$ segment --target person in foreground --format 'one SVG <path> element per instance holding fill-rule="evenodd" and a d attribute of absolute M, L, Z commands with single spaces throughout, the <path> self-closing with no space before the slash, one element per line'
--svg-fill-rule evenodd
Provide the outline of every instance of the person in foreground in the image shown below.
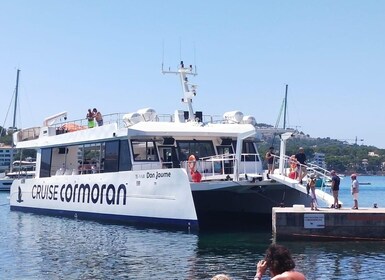
<path fill-rule="evenodd" d="M 295 263 L 291 256 L 290 251 L 285 247 L 281 245 L 275 244 L 271 244 L 266 251 L 266 255 L 264 260 L 260 260 L 257 264 L 257 270 L 255 275 L 254 280 L 261 280 L 267 269 L 269 269 L 272 280 L 306 280 L 306 278 L 303 274 L 299 272 L 294 270 L 295 266 Z"/>
<path fill-rule="evenodd" d="M 231 280 L 231 279 L 228 275 L 224 274 L 219 274 L 215 275 L 215 276 L 210 279 L 212 280 Z"/>

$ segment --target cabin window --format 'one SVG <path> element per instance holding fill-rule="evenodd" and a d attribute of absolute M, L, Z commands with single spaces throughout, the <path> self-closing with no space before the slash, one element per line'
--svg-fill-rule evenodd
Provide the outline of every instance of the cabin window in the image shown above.
<path fill-rule="evenodd" d="M 127 140 L 121 140 L 120 143 L 119 162 L 119 171 L 127 171 L 132 169 L 132 165 L 129 146 Z"/>
<path fill-rule="evenodd" d="M 154 161 L 158 162 L 159 160 L 158 155 L 155 144 L 153 140 L 133 140 L 131 141 L 133 156 L 134 154 L 134 161 Z"/>
<path fill-rule="evenodd" d="M 52 150 L 51 148 L 41 149 L 41 161 L 40 166 L 41 164 L 39 177 L 50 177 L 51 161 L 52 154 Z"/>
<path fill-rule="evenodd" d="M 228 155 L 233 154 L 233 150 L 232 146 L 226 146 L 220 145 L 222 146 L 217 146 L 218 155 Z"/>
<path fill-rule="evenodd" d="M 251 141 L 243 141 L 242 148 L 242 161 L 260 161 L 259 156 L 257 152 L 255 147 L 255 143 Z M 235 151 L 236 151 L 237 141 L 233 141 L 233 146 Z"/>
<path fill-rule="evenodd" d="M 117 172 L 119 169 L 119 141 L 110 141 L 105 143 L 105 149 L 103 165 L 104 165 L 104 172 Z"/>
<path fill-rule="evenodd" d="M 104 143 L 96 143 L 92 144 L 86 144 L 78 147 L 77 153 L 76 157 L 78 158 L 78 172 L 81 174 L 99 173 L 103 172 L 104 168 L 103 164 L 104 152 Z M 66 158 L 66 166 L 70 165 L 73 160 L 74 153 L 72 156 Z M 72 147 L 74 148 L 77 146 L 71 146 L 68 148 L 72 151 Z"/>
<path fill-rule="evenodd" d="M 180 162 L 177 155 L 176 148 L 173 146 L 158 146 L 159 150 L 159 153 L 161 157 L 162 165 L 165 168 L 179 168 L 180 166 Z"/>
<path fill-rule="evenodd" d="M 177 145 L 179 152 L 181 162 L 182 161 L 187 161 L 189 156 L 194 154 L 196 158 L 201 158 L 205 157 L 214 156 L 215 152 L 214 147 L 212 141 L 205 141 L 194 140 L 190 141 L 177 141 Z"/>

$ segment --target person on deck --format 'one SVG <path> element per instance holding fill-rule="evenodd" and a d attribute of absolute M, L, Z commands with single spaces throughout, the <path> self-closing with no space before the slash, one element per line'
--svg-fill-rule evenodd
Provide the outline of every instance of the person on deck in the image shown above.
<path fill-rule="evenodd" d="M 88 128 L 93 128 L 95 125 L 94 117 L 95 117 L 94 113 L 90 110 L 92 109 L 88 109 L 88 114 L 87 112 L 86 118 L 88 121 Z"/>
<path fill-rule="evenodd" d="M 274 174 L 274 147 L 270 147 L 268 152 L 266 153 L 265 158 L 267 160 L 268 168 L 267 178 L 270 179 L 269 174 Z"/>
<path fill-rule="evenodd" d="M 298 169 L 299 183 L 302 184 L 302 181 L 305 176 L 307 173 L 306 160 L 307 160 L 306 156 L 304 152 L 304 148 L 302 147 L 300 147 L 297 154 L 296 153 L 295 157 L 298 162 Z"/>
<path fill-rule="evenodd" d="M 95 117 L 96 123 L 97 121 L 98 126 L 102 126 L 103 124 L 103 117 L 100 111 L 99 111 L 95 108 L 93 108 L 93 112 Z"/>

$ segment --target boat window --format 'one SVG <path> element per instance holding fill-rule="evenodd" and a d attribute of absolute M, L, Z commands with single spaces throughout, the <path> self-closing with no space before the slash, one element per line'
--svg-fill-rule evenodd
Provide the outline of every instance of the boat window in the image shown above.
<path fill-rule="evenodd" d="M 177 155 L 176 148 L 173 146 L 158 146 L 159 150 L 159 154 L 161 155 L 162 166 L 165 168 L 179 168 L 180 166 L 180 162 Z"/>
<path fill-rule="evenodd" d="M 255 143 L 251 141 L 243 141 L 242 150 L 242 161 L 260 161 L 259 156 L 257 152 L 255 147 Z M 237 141 L 233 141 L 233 143 L 234 151 L 236 152 Z"/>
<path fill-rule="evenodd" d="M 127 140 L 121 140 L 120 143 L 119 162 L 119 171 L 127 171 L 132 169 L 132 165 L 129 147 L 128 142 Z"/>
<path fill-rule="evenodd" d="M 117 172 L 119 169 L 119 141 L 117 140 L 115 141 L 109 141 L 105 143 L 105 151 L 103 164 L 104 168 L 104 172 Z"/>
<path fill-rule="evenodd" d="M 51 164 L 52 150 L 51 148 L 41 149 L 41 164 L 39 177 L 50 177 Z"/>
<path fill-rule="evenodd" d="M 133 156 L 134 154 L 134 161 L 159 161 L 158 155 L 155 144 L 153 140 L 133 140 L 131 141 Z"/>
<path fill-rule="evenodd" d="M 79 165 L 78 169 L 80 174 L 98 173 L 103 172 L 104 168 L 102 162 L 102 158 L 104 158 L 104 143 L 94 143 L 92 144 L 87 144 L 80 146 L 77 155 L 79 158 L 79 162 L 78 160 Z M 66 160 L 66 165 L 70 164 L 72 160 L 68 157 Z"/>
<path fill-rule="evenodd" d="M 213 141 L 205 141 L 194 140 L 190 141 L 177 141 L 177 145 L 179 153 L 180 158 L 180 161 L 184 161 L 188 160 L 188 157 L 193 154 L 197 158 L 207 157 L 216 155 L 215 154 L 214 146 L 212 142 Z"/>
<path fill-rule="evenodd" d="M 226 146 L 220 145 L 222 146 L 217 146 L 218 155 L 232 154 L 234 153 L 233 150 L 232 146 Z"/>

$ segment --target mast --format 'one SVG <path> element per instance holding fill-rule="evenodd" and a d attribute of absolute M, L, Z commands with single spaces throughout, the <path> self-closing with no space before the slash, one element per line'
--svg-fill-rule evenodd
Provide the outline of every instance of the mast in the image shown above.
<path fill-rule="evenodd" d="M 286 84 L 285 96 L 284 103 L 284 114 L 283 127 L 284 131 L 286 128 L 286 117 L 287 101 L 288 85 Z"/>
<path fill-rule="evenodd" d="M 181 61 L 179 67 L 177 71 L 167 71 L 163 70 L 163 63 L 162 66 L 162 73 L 165 74 L 179 74 L 183 91 L 184 95 L 184 98 L 182 98 L 182 102 L 187 103 L 188 106 L 189 116 L 188 120 L 191 121 L 195 120 L 195 114 L 192 105 L 192 98 L 196 95 L 196 91 L 197 85 L 191 84 L 189 83 L 187 75 L 197 76 L 196 67 L 194 72 L 193 70 L 193 66 L 189 64 L 189 67 L 185 67 L 183 61 Z"/>
<path fill-rule="evenodd" d="M 15 92 L 15 102 L 14 107 L 13 124 L 12 129 L 15 130 L 16 128 L 16 117 L 17 109 L 18 93 L 19 76 L 20 71 L 21 70 L 17 69 L 16 85 Z"/>
<path fill-rule="evenodd" d="M 20 69 L 17 69 L 16 85 L 15 92 L 15 96 L 14 111 L 12 129 L 12 136 L 16 129 L 16 119 L 17 107 L 18 97 L 18 93 L 19 77 Z M 14 149 L 14 145 L 13 140 L 11 144 L 10 163 L 10 171 L 12 172 L 13 167 Z"/>

